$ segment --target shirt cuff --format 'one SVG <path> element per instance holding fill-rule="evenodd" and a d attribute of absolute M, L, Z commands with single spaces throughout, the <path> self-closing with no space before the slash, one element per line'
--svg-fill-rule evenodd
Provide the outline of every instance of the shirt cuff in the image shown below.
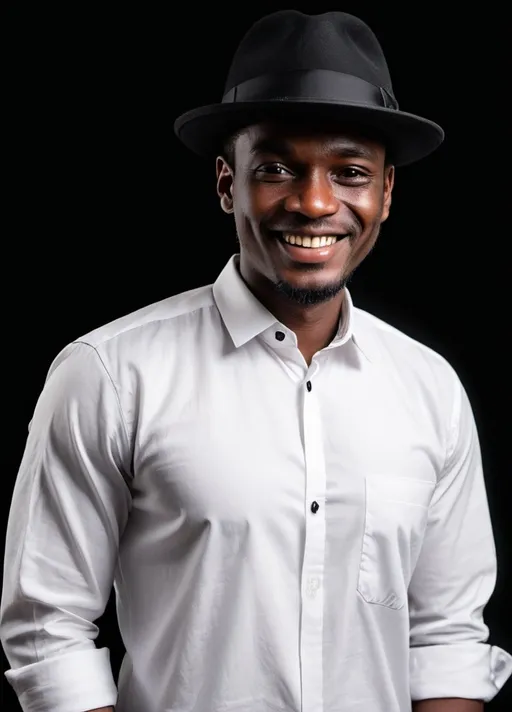
<path fill-rule="evenodd" d="M 463 643 L 448 645 L 436 645 L 410 648 L 410 670 L 411 700 L 416 701 L 433 698 L 456 697 L 466 699 L 476 699 L 488 702 L 494 698 L 512 673 L 512 656 L 499 647 L 481 643 Z"/>
<path fill-rule="evenodd" d="M 54 657 L 19 668 L 6 671 L 5 675 L 17 695 L 23 712 L 81 712 L 115 705 L 117 698 L 117 691 L 111 670 L 109 650 L 105 648 L 94 648 Z"/>

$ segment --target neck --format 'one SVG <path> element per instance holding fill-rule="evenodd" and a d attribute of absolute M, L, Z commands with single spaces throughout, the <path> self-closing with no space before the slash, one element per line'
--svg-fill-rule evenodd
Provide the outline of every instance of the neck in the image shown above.
<path fill-rule="evenodd" d="M 306 306 L 295 304 L 283 298 L 270 300 L 264 305 L 284 324 L 298 335 L 302 334 L 319 343 L 323 342 L 330 336 L 335 334 L 338 328 L 344 299 L 344 289 L 337 296 L 327 302 L 321 304 Z"/>
<path fill-rule="evenodd" d="M 344 289 L 336 297 L 326 303 L 308 307 L 280 302 L 267 307 L 279 320 L 296 334 L 299 349 L 309 366 L 313 356 L 332 342 L 338 330 L 344 297 Z"/>
<path fill-rule="evenodd" d="M 296 334 L 299 349 L 309 366 L 314 355 L 331 343 L 338 330 L 346 290 L 341 290 L 335 297 L 324 303 L 307 306 L 295 303 L 283 296 L 270 290 L 258 288 L 256 284 L 250 284 L 244 280 L 253 293 L 264 306 L 271 313 L 283 324 Z"/>

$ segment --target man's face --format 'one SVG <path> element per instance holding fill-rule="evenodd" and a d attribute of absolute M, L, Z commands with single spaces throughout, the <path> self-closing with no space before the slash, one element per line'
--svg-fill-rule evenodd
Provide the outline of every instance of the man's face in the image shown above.
<path fill-rule="evenodd" d="M 297 303 L 316 304 L 330 299 L 340 292 L 353 272 L 374 246 L 382 222 L 388 217 L 394 174 L 393 167 L 385 165 L 385 149 L 378 143 L 353 133 L 285 126 L 273 122 L 248 127 L 236 140 L 234 166 L 229 166 L 223 158 L 217 158 L 218 191 L 223 209 L 234 214 L 240 249 L 240 272 L 257 295 L 274 295 L 278 292 Z"/>

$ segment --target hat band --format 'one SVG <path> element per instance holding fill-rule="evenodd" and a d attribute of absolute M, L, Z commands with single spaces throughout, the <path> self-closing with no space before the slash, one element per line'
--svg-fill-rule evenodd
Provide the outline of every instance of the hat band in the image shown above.
<path fill-rule="evenodd" d="M 398 110 L 398 104 L 394 97 L 385 89 L 374 85 L 358 77 L 330 70 L 305 70 L 263 75 L 250 79 L 232 88 L 223 96 L 222 103 L 258 102 L 298 102 L 351 103 Z"/>

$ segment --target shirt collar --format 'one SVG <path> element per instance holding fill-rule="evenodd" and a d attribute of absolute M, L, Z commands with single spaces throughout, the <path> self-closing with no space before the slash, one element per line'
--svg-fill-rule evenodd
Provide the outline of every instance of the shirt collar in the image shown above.
<path fill-rule="evenodd" d="M 287 329 L 253 294 L 244 281 L 239 271 L 239 252 L 230 258 L 212 287 L 214 299 L 221 316 L 236 348 L 238 348 L 271 328 Z M 349 290 L 345 288 L 344 307 L 336 336 L 327 348 L 333 348 L 341 346 L 349 341 L 353 341 L 366 358 L 371 361 L 368 344 L 364 334 L 363 325 L 359 323 Z M 354 330 L 357 322 L 357 336 Z"/>

